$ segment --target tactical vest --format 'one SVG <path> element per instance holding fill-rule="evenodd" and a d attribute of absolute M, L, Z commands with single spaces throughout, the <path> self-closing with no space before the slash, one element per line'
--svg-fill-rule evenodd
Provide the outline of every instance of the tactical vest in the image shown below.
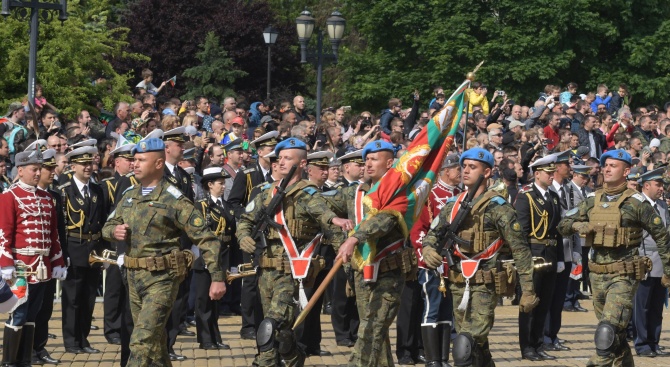
<path fill-rule="evenodd" d="M 639 246 L 642 241 L 642 228 L 624 227 L 621 226 L 621 215 L 620 208 L 626 199 L 637 193 L 635 190 L 626 189 L 615 202 L 602 202 L 601 197 L 604 190 L 596 190 L 594 206 L 590 213 L 589 220 L 595 231 L 586 236 L 586 246 L 601 247 Z"/>
<path fill-rule="evenodd" d="M 485 212 L 489 202 L 495 197 L 500 195 L 499 193 L 489 190 L 483 194 L 483 198 L 474 204 L 469 216 L 460 227 L 457 235 L 463 239 L 470 242 L 470 246 L 460 246 L 461 252 L 468 253 L 479 253 L 485 250 L 489 245 L 501 236 L 497 231 L 484 231 L 484 224 Z"/>
<path fill-rule="evenodd" d="M 285 194 L 282 205 L 287 227 L 289 232 L 294 240 L 312 240 L 320 232 L 321 228 L 319 224 L 312 221 L 299 220 L 295 219 L 295 203 L 300 195 L 308 195 L 307 193 L 303 193 L 302 190 L 308 187 L 316 187 L 315 185 L 304 180 L 301 180 Z M 267 239 L 280 239 L 280 233 L 270 225 Z M 267 207 L 272 199 L 272 195 L 268 194 L 264 201 L 264 206 Z M 275 184 L 267 190 L 274 190 Z M 276 185 L 280 184 L 277 181 Z"/>

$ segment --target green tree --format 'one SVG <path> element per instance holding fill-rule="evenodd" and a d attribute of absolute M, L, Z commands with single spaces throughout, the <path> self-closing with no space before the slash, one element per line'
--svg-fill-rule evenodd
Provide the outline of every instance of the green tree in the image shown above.
<path fill-rule="evenodd" d="M 186 69 L 182 74 L 186 79 L 186 92 L 182 97 L 188 99 L 192 99 L 200 95 L 217 98 L 220 102 L 226 97 L 235 95 L 232 87 L 237 79 L 248 75 L 245 71 L 235 69 L 234 63 L 220 43 L 219 37 L 212 32 L 210 32 L 206 35 L 204 43 L 199 45 L 200 51 L 196 53 L 195 58 L 200 61 L 199 65 Z"/>
<path fill-rule="evenodd" d="M 125 28 L 108 29 L 106 25 L 109 8 L 107 0 L 82 1 L 78 0 L 68 0 L 69 19 L 62 24 L 55 20 L 49 23 L 40 21 L 39 43 L 37 63 L 37 83 L 43 85 L 45 98 L 67 117 L 72 118 L 83 108 L 93 109 L 96 101 L 101 101 L 108 110 L 119 100 L 130 100 L 128 86 L 129 75 L 117 74 L 109 60 L 129 58 L 139 60 L 145 59 L 139 54 L 122 52 L 127 32 Z M 0 70 L 3 76 L 0 80 L 0 105 L 6 106 L 9 102 L 22 99 L 26 96 L 28 67 L 29 41 L 28 33 L 29 23 L 9 17 L 0 23 Z M 107 81 L 94 85 L 92 82 L 102 75 Z"/>

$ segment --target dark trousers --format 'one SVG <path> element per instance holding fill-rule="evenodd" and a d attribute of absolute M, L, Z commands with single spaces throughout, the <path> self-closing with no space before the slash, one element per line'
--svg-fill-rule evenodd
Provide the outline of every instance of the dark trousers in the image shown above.
<path fill-rule="evenodd" d="M 258 326 L 263 319 L 262 305 L 258 296 L 258 280 L 256 275 L 245 277 L 240 280 L 241 284 L 241 298 L 240 296 L 242 323 L 241 332 L 245 332 L 253 330 L 257 330 Z M 243 263 L 251 263 L 251 255 L 243 252 Z"/>
<path fill-rule="evenodd" d="M 237 314 L 241 314 L 241 282 L 236 281 L 227 286 L 227 290 L 225 294 L 219 302 L 221 307 L 219 308 L 223 312 L 231 312 Z M 236 267 L 241 263 L 243 251 L 240 250 L 238 245 L 234 244 L 230 249 L 229 265 L 232 267 Z M 222 269 L 224 272 L 230 269 Z"/>
<path fill-rule="evenodd" d="M 663 315 L 663 307 L 666 297 L 666 290 L 661 284 L 661 278 L 657 277 L 648 277 L 647 279 L 640 282 L 634 300 L 634 312 L 632 317 L 635 349 L 638 354 L 649 350 L 657 351 L 660 337 Z"/>
<path fill-rule="evenodd" d="M 91 347 L 88 339 L 97 290 L 100 282 L 100 268 L 92 268 L 72 266 L 68 269 L 67 279 L 62 284 L 62 320 L 63 342 L 66 348 L 77 348 Z"/>
<path fill-rule="evenodd" d="M 582 282 L 582 291 L 589 291 L 590 284 L 589 275 L 589 271 L 588 266 L 589 258 L 588 256 L 591 249 L 591 247 L 582 246 L 582 264 L 583 268 L 582 275 L 583 275 L 581 280 Z"/>
<path fill-rule="evenodd" d="M 42 306 L 46 283 L 36 283 L 34 284 L 28 284 L 28 298 L 26 302 L 17 307 L 13 312 L 9 314 L 9 318 L 7 322 L 8 325 L 17 326 L 22 326 L 29 322 L 35 322 L 37 316 Z"/>
<path fill-rule="evenodd" d="M 562 321 L 563 304 L 559 301 L 565 299 L 567 289 L 570 277 L 572 262 L 565 262 L 565 269 L 563 272 L 556 274 L 556 280 L 551 304 L 550 304 L 545 323 L 544 330 L 544 343 L 554 343 L 558 341 L 557 335 L 561 327 Z"/>
<path fill-rule="evenodd" d="M 424 308 L 421 295 L 421 286 L 416 279 L 411 281 L 406 281 L 401 296 L 401 300 L 396 321 L 397 330 L 396 355 L 399 359 L 406 356 L 415 357 L 419 354 L 420 349 L 423 349 L 421 337 L 421 319 Z"/>
<path fill-rule="evenodd" d="M 106 270 L 105 287 L 105 292 L 103 297 L 104 315 L 104 336 L 108 341 L 114 338 L 120 338 L 120 332 L 122 320 L 122 309 L 125 302 L 124 298 L 127 297 L 127 292 L 121 278 L 121 273 L 118 266 L 114 265 L 110 265 Z"/>
<path fill-rule="evenodd" d="M 360 323 L 358 312 L 356 305 L 356 297 L 346 297 L 346 286 L 348 277 L 343 267 L 340 267 L 336 273 L 331 284 L 333 284 L 331 321 L 335 335 L 336 341 L 342 341 L 346 339 L 354 341 L 357 339 L 358 328 Z M 352 291 L 355 286 L 351 284 Z"/>
<path fill-rule="evenodd" d="M 123 301 L 122 310 L 122 317 L 123 321 L 121 324 L 120 334 L 121 342 L 121 367 L 125 367 L 128 362 L 130 354 L 130 350 L 129 346 L 130 342 L 130 338 L 134 329 L 134 324 L 130 307 L 130 303 L 128 291 L 128 285 L 124 280 L 124 290 L 125 296 Z"/>
<path fill-rule="evenodd" d="M 180 283 L 175 301 L 166 325 L 167 342 L 168 352 L 172 353 L 174 344 L 176 343 L 176 339 L 179 333 L 182 329 L 182 323 L 184 322 L 187 309 L 188 298 L 190 281 L 192 273 Z"/>
<path fill-rule="evenodd" d="M 48 324 L 53 312 L 53 306 L 56 288 L 56 279 L 52 279 L 44 283 L 44 293 L 40 310 L 39 310 L 35 319 L 35 324 L 40 326 L 35 328 L 34 345 L 33 349 L 37 352 L 44 350 L 48 341 L 48 330 L 49 332 Z"/>
<path fill-rule="evenodd" d="M 313 308 L 310 310 L 303 323 L 298 326 L 295 330 L 296 338 L 301 346 L 306 350 L 312 351 L 320 349 L 322 337 L 320 317 L 322 307 L 324 298 L 322 293 Z M 309 301 L 323 281 L 329 270 L 323 269 L 317 276 L 313 286 L 309 288 L 304 288 L 305 294 Z"/>
<path fill-rule="evenodd" d="M 521 352 L 523 353 L 530 350 L 535 350 L 541 346 L 543 342 L 544 326 L 552 300 L 556 279 L 556 267 L 555 265 L 542 271 L 533 271 L 533 283 L 535 292 L 539 299 L 539 305 L 529 313 L 519 312 L 519 340 Z"/>
<path fill-rule="evenodd" d="M 210 299 L 209 294 L 209 290 L 211 283 L 211 276 L 207 270 L 194 270 L 193 275 L 194 283 L 196 284 L 195 289 L 192 289 L 192 293 L 195 293 L 195 316 L 197 335 L 197 340 L 201 345 L 207 343 L 213 344 L 222 342 L 220 332 L 218 325 L 218 302 Z"/>
<path fill-rule="evenodd" d="M 563 307 L 569 307 L 580 306 L 578 297 L 581 293 L 580 288 L 582 279 L 577 280 L 569 278 L 565 297 Z"/>

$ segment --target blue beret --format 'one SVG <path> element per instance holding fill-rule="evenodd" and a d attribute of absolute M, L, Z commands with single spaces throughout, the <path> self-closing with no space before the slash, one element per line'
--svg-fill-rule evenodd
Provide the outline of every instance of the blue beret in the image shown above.
<path fill-rule="evenodd" d="M 307 148 L 306 144 L 302 141 L 298 139 L 294 138 L 289 138 L 282 141 L 278 144 L 276 146 L 274 151 L 277 156 L 279 156 L 279 154 L 282 150 L 289 149 L 294 149 L 307 150 Z"/>
<path fill-rule="evenodd" d="M 369 143 L 363 148 L 362 157 L 365 162 L 366 155 L 370 153 L 374 153 L 382 151 L 388 151 L 394 153 L 395 151 L 394 146 L 389 142 L 381 140 L 377 140 Z"/>
<path fill-rule="evenodd" d="M 649 181 L 662 181 L 664 178 L 664 174 L 666 170 L 665 167 L 661 167 L 651 171 L 649 171 L 639 176 L 639 182 L 643 183 Z"/>
<path fill-rule="evenodd" d="M 164 151 L 166 147 L 162 139 L 156 138 L 150 138 L 148 139 L 139 141 L 136 145 L 132 150 L 131 154 L 151 152 Z"/>
<path fill-rule="evenodd" d="M 487 150 L 478 147 L 472 148 L 465 151 L 461 156 L 459 163 L 463 167 L 463 161 L 467 159 L 480 161 L 486 164 L 491 168 L 495 167 L 494 166 L 494 158 L 492 154 Z"/>
<path fill-rule="evenodd" d="M 600 161 L 600 165 L 604 167 L 606 160 L 609 158 L 622 161 L 630 165 L 632 164 L 632 159 L 630 154 L 626 151 L 622 149 L 612 150 L 608 151 L 601 156 Z"/>

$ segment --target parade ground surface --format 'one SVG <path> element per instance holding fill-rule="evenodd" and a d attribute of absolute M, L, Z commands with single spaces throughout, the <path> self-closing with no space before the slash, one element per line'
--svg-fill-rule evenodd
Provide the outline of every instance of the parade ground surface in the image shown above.
<path fill-rule="evenodd" d="M 549 352 L 558 359 L 550 361 L 533 362 L 521 359 L 518 343 L 518 306 L 509 306 L 509 301 L 505 299 L 505 306 L 497 307 L 495 324 L 490 337 L 492 353 L 497 366 L 584 366 L 594 350 L 593 335 L 597 321 L 590 301 L 582 301 L 582 306 L 587 308 L 589 312 L 563 312 L 563 327 L 559 335 L 572 350 L 564 352 Z M 199 366 L 251 366 L 255 352 L 255 341 L 239 339 L 240 317 L 221 317 L 219 320 L 223 341 L 231 346 L 231 350 L 200 350 L 195 337 L 179 336 L 175 347 L 176 353 L 186 356 L 187 360 L 180 362 L 172 362 L 174 367 Z M 62 342 L 60 303 L 56 303 L 50 325 L 50 331 L 58 336 L 57 340 L 50 339 L 47 348 L 53 357 L 61 359 L 61 366 L 79 367 L 84 366 L 119 366 L 120 356 L 120 346 L 107 344 L 103 334 L 103 314 L 102 303 L 96 303 L 93 325 L 99 326 L 100 330 L 92 330 L 89 340 L 93 347 L 101 350 L 102 354 L 76 354 L 64 353 Z M 311 357 L 306 360 L 305 366 L 345 366 L 351 352 L 350 348 L 338 347 L 335 341 L 329 315 L 322 315 L 323 335 L 322 348 L 332 353 L 330 357 Z M 635 366 L 670 366 L 670 356 L 666 357 L 647 358 L 635 356 Z M 670 313 L 664 308 L 663 332 L 661 336 L 661 345 L 670 348 Z M 396 330 L 394 324 L 391 330 L 391 342 L 394 347 Z M 195 326 L 189 329 L 195 332 Z"/>

